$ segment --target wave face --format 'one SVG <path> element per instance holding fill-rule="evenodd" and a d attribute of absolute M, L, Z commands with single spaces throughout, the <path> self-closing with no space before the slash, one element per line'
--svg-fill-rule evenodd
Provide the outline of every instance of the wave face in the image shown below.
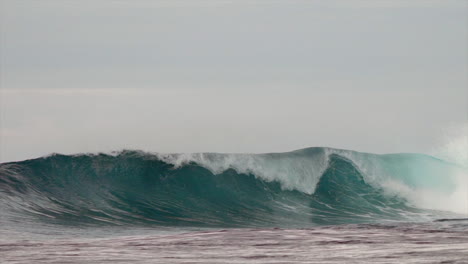
<path fill-rule="evenodd" d="M 418 154 L 396 154 L 378 155 L 326 148 L 309 148 L 286 153 L 256 154 L 221 154 L 211 153 L 189 154 L 151 154 L 138 151 L 123 151 L 114 155 L 102 154 L 61 155 L 57 154 L 37 159 L 0 164 L 0 199 L 1 219 L 15 220 L 27 218 L 56 223 L 111 224 L 149 224 L 165 226 L 210 226 L 214 227 L 275 226 L 299 227 L 303 226 L 352 223 L 369 223 L 387 221 L 422 221 L 467 213 L 466 167 L 446 162 L 429 156 Z"/>

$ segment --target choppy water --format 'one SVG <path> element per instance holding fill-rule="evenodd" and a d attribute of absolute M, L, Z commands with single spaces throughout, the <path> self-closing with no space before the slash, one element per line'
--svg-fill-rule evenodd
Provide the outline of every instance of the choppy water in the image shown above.
<path fill-rule="evenodd" d="M 92 235 L 71 237 L 58 235 L 53 235 L 32 239 L 28 238 L 4 240 L 0 241 L 0 248 L 3 262 L 20 263 L 468 263 L 468 221 L 457 224 L 440 224 L 358 225 L 342 225 L 301 229 L 232 229 L 188 231 L 177 233 L 168 232 L 157 234 L 150 230 L 133 230 L 136 234 L 130 234 L 116 230 L 114 234 L 103 234 L 101 230 Z"/>
<path fill-rule="evenodd" d="M 253 155 L 245 154 L 151 154 L 135 151 L 125 151 L 110 155 L 53 155 L 32 160 L 0 164 L 0 262 L 8 263 L 294 263 L 468 263 L 468 223 L 466 219 L 468 207 L 468 187 L 466 167 L 421 154 L 397 154 L 379 155 L 324 148 L 311 148 L 292 152 Z"/>

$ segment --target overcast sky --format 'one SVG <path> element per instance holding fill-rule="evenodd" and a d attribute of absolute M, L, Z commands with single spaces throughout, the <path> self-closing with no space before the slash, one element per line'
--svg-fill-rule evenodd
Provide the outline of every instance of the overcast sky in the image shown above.
<path fill-rule="evenodd" d="M 467 122 L 468 108 L 468 42 L 468 1 L 462 0 L 310 1 L 133 1 L 0 0 L 0 162 L 37 157 L 54 152 L 67 153 L 110 151 L 124 148 L 158 152 L 279 152 L 314 146 L 326 146 L 378 153 L 401 152 L 429 152 L 442 140 L 445 129 Z"/>

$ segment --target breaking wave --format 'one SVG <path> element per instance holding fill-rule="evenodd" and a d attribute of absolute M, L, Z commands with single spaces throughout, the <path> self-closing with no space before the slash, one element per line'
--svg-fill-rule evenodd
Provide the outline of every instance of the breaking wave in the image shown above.
<path fill-rule="evenodd" d="M 154 154 L 137 151 L 123 151 L 111 154 L 52 155 L 36 159 L 0 164 L 0 218 L 21 219 L 26 217 L 56 223 L 125 224 L 148 224 L 166 226 L 293 226 L 298 227 L 302 226 L 353 223 L 369 223 L 387 221 L 426 221 L 468 213 L 468 187 L 466 167 L 422 154 L 390 154 L 380 155 L 328 148 L 308 148 L 286 153 L 252 154 L 227 154 L 209 153 L 187 154 Z"/>

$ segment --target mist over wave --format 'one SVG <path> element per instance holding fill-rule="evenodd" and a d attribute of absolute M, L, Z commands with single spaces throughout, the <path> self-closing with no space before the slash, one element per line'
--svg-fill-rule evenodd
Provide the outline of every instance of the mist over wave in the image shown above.
<path fill-rule="evenodd" d="M 0 164 L 0 203 L 3 219 L 30 218 L 48 222 L 96 224 L 152 224 L 170 226 L 302 226 L 353 223 L 368 223 L 388 221 L 424 221 L 456 216 L 467 213 L 467 172 L 466 167 L 422 154 L 390 154 L 380 155 L 328 148 L 309 148 L 285 153 L 244 154 L 197 153 L 193 154 L 153 154 L 140 151 L 121 151 L 112 155 L 104 154 L 55 155 L 24 161 Z"/>
<path fill-rule="evenodd" d="M 445 134 L 442 138 L 442 142 L 439 146 L 435 147 L 431 154 L 444 160 L 447 161 L 458 164 L 458 165 L 463 167 L 468 168 L 468 123 L 449 126 L 445 131 L 444 135 Z"/>

